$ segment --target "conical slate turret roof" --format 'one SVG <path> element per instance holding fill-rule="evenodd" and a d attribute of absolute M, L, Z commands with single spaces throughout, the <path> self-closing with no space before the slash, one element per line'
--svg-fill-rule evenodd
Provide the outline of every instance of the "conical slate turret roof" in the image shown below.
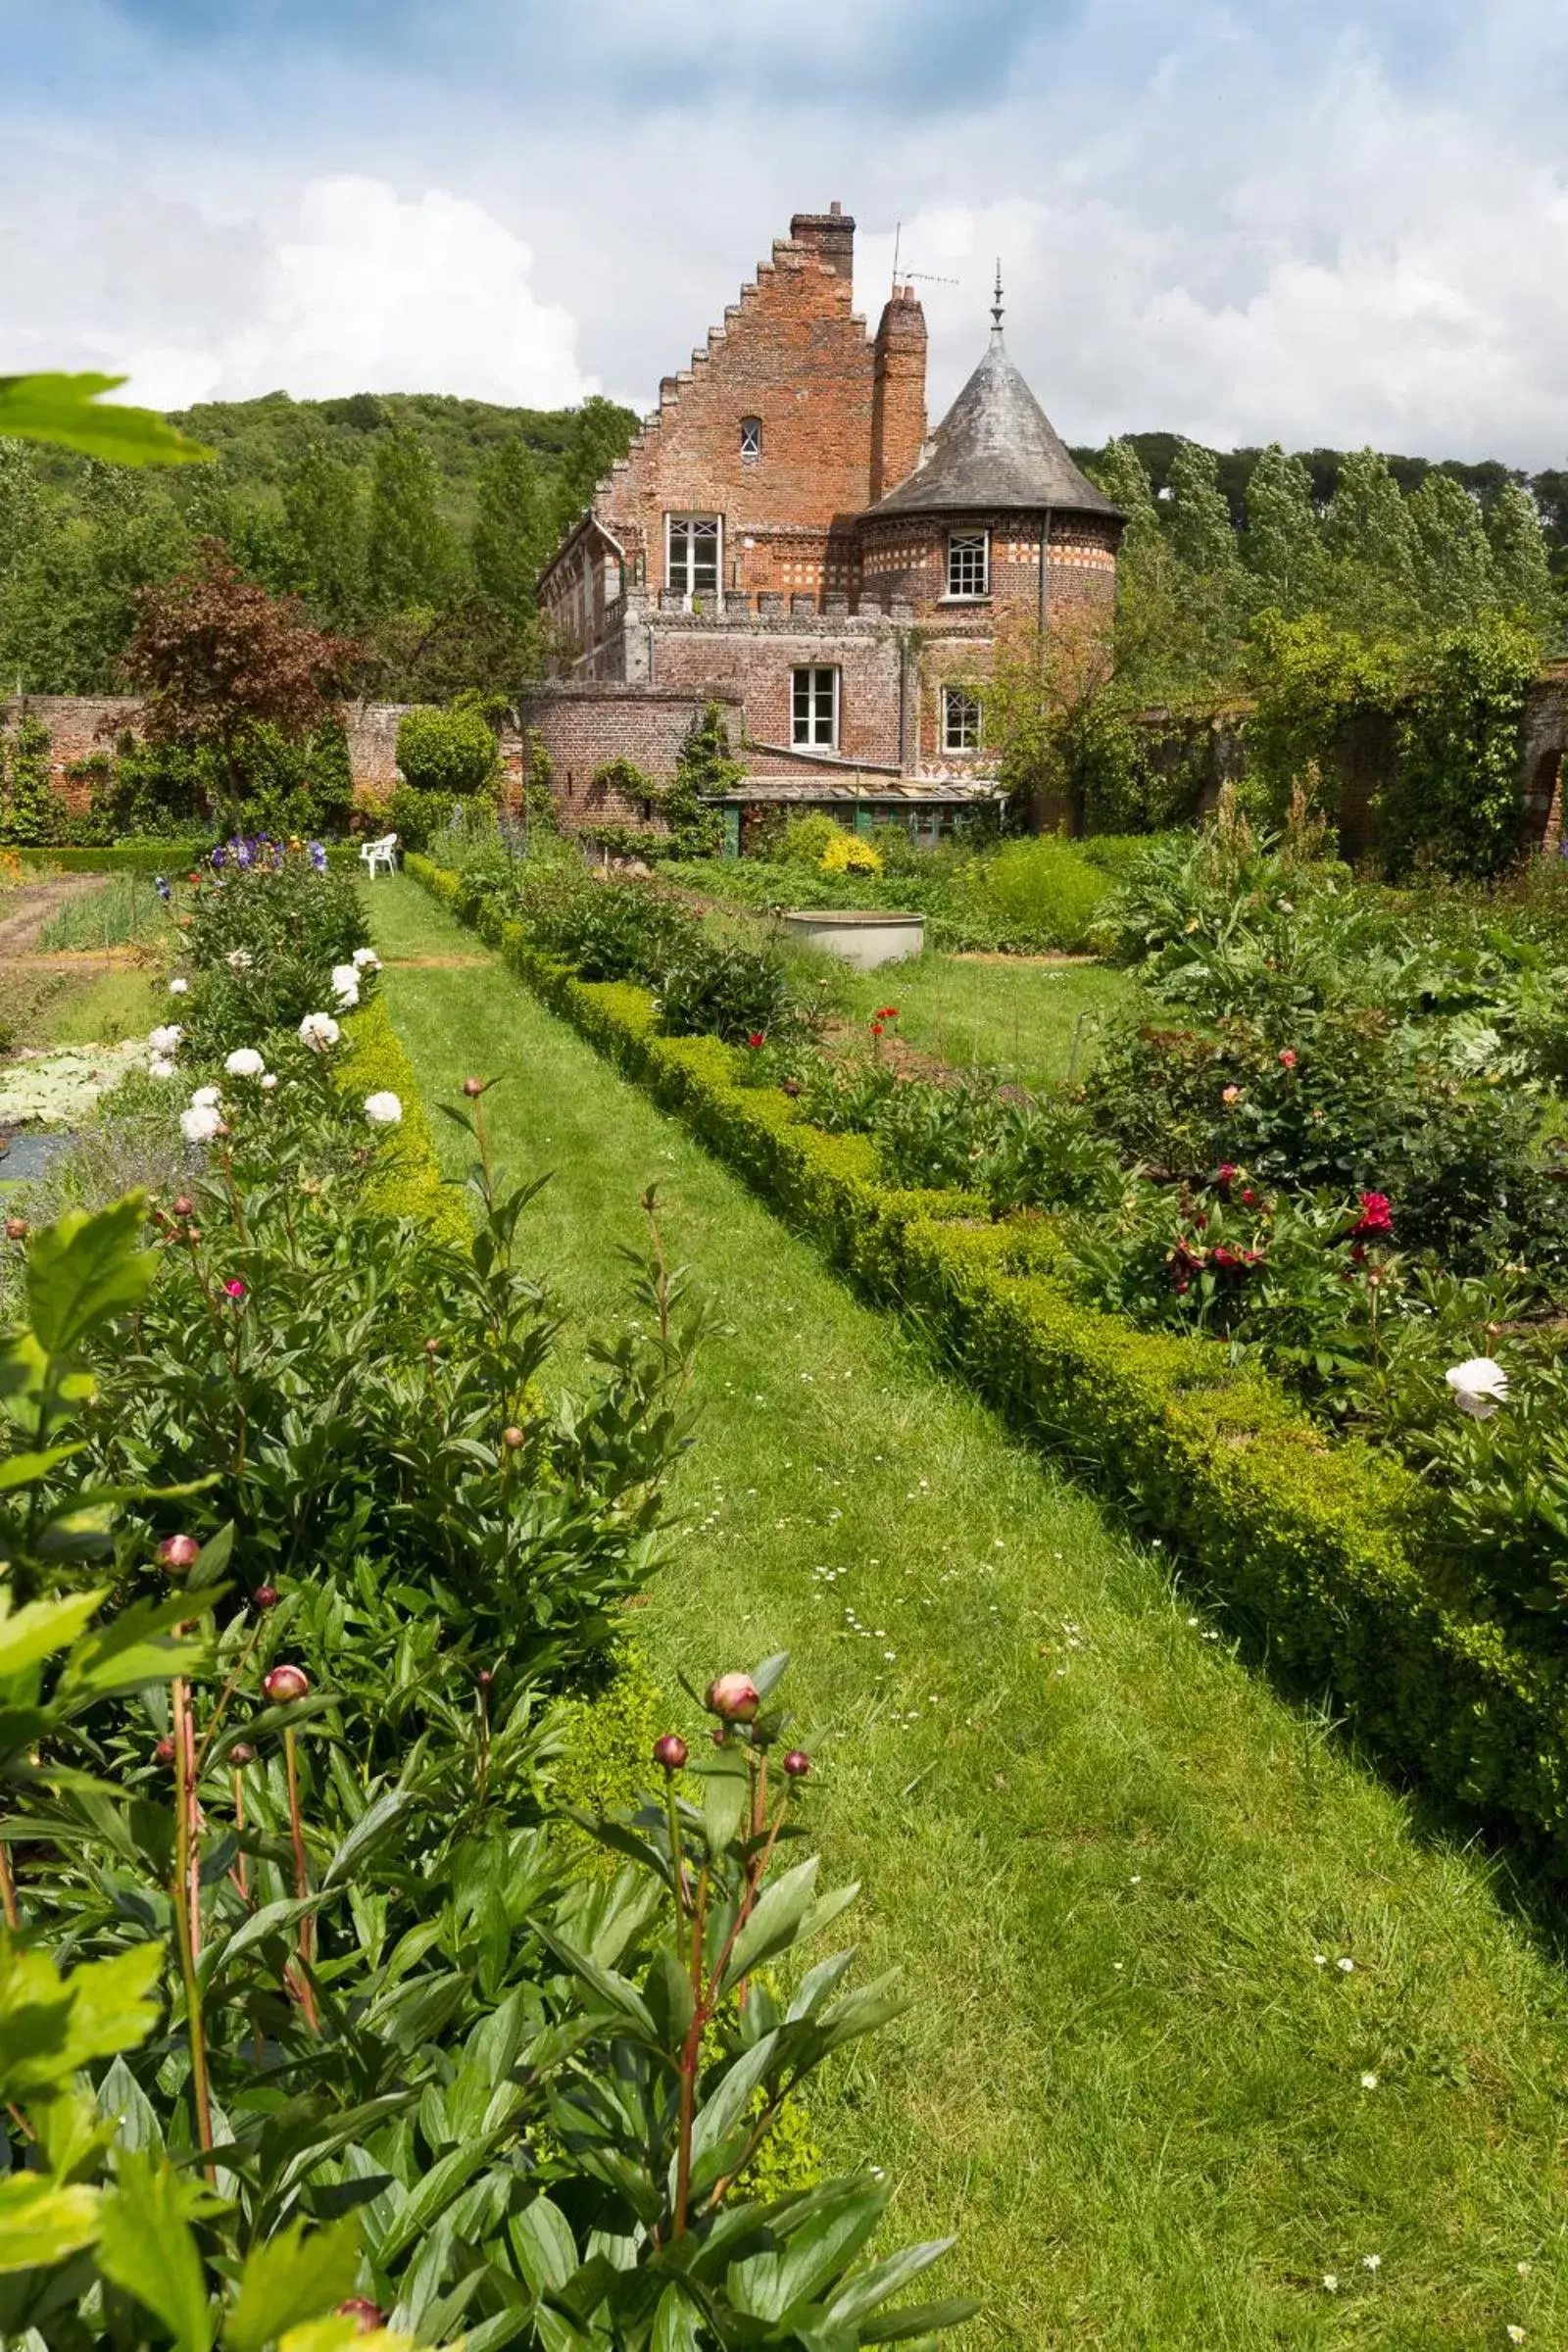
<path fill-rule="evenodd" d="M 989 351 L 927 442 L 915 470 L 868 512 L 874 518 L 907 514 L 1054 509 L 1120 517 L 1121 513 L 1079 469 L 1005 350 L 1001 327 L 999 299 Z"/>

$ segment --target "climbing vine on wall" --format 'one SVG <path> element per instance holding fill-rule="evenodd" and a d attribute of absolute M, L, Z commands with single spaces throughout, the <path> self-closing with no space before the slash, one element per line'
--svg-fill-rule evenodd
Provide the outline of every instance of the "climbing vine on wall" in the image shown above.
<path fill-rule="evenodd" d="M 1471 626 L 1443 635 L 1420 663 L 1399 710 L 1397 773 L 1375 804 L 1385 860 L 1396 874 L 1425 860 L 1450 874 L 1489 877 L 1504 869 L 1518 852 L 1523 816 L 1519 780 L 1520 730 L 1527 689 L 1540 664 L 1539 644 L 1533 632 L 1512 618 L 1490 614 Z"/>

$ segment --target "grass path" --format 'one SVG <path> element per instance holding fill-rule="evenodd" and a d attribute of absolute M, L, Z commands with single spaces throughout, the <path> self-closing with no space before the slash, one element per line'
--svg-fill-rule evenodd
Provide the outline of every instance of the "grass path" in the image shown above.
<path fill-rule="evenodd" d="M 1498 1908 L 1481 1864 L 1417 1842 L 1400 1802 L 1239 1665 L 1200 1607 L 1171 1591 L 1158 1563 L 919 1358 L 891 1319 L 863 1308 L 742 1188 L 533 1001 L 497 961 L 401 967 L 397 958 L 465 956 L 473 939 L 400 878 L 369 891 L 393 1019 L 433 1101 L 473 1070 L 506 1078 L 488 1100 L 501 1148 L 517 1172 L 557 1171 L 530 1215 L 537 1260 L 581 1327 L 619 1312 L 614 1242 L 639 1240 L 639 1190 L 659 1179 L 670 1244 L 715 1299 L 730 1327 L 704 1360 L 705 1417 L 679 1492 L 690 1525 L 639 1622 L 666 1682 L 791 1648 L 793 1694 L 819 1767 L 810 1808 L 831 1877 L 857 1876 L 864 1970 L 900 1964 L 913 2007 L 814 2116 L 831 2159 L 881 2163 L 898 2183 L 901 2236 L 961 2232 L 941 2288 L 984 2297 L 970 2345 L 1244 2352 L 1283 2346 L 1409 2352 L 1568 2342 L 1564 2212 L 1568 2007 L 1563 1981 Z"/>

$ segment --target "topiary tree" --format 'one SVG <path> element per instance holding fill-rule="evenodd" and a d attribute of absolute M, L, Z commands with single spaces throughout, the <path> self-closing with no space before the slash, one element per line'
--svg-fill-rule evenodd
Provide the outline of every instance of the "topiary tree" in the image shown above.
<path fill-rule="evenodd" d="M 408 784 L 416 790 L 466 797 L 488 788 L 500 772 L 496 737 L 485 717 L 473 709 L 417 708 L 405 713 L 398 728 L 396 760 Z"/>

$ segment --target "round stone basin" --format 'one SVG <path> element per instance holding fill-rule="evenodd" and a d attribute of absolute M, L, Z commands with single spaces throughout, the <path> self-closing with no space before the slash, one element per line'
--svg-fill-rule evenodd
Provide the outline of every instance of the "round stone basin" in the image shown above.
<path fill-rule="evenodd" d="M 842 957 L 858 969 L 868 971 L 888 963 L 921 956 L 924 946 L 925 919 L 922 913 L 879 910 L 807 909 L 784 912 L 782 920 L 786 934 L 802 945 Z"/>

